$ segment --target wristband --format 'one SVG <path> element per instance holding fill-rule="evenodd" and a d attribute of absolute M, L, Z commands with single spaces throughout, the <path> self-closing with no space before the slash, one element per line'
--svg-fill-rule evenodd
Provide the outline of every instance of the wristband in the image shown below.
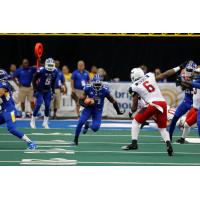
<path fill-rule="evenodd" d="M 178 66 L 178 67 L 173 68 L 174 71 L 177 72 L 182 68 Z"/>

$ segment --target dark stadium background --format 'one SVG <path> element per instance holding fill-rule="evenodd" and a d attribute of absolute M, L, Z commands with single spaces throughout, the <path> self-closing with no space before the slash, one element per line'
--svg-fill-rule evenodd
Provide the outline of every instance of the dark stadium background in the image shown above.
<path fill-rule="evenodd" d="M 10 64 L 13 63 L 20 65 L 22 58 L 28 58 L 32 64 L 35 64 L 34 51 L 34 46 L 36 42 L 42 42 L 44 45 L 44 51 L 43 60 L 48 57 L 52 57 L 61 61 L 61 64 L 67 64 L 73 71 L 76 67 L 77 60 L 83 59 L 86 63 L 86 67 L 88 71 L 93 64 L 99 67 L 103 67 L 111 78 L 118 77 L 124 81 L 129 81 L 129 73 L 132 68 L 142 64 L 148 65 L 149 71 L 152 71 L 158 67 L 164 70 L 175 66 L 188 59 L 192 59 L 198 63 L 200 63 L 200 38 L 196 37 L 122 37 L 104 36 L 100 37 L 90 36 L 10 36 L 6 36 L 0 36 L 0 56 L 1 54 L 0 65 L 3 68 L 8 69 Z"/>

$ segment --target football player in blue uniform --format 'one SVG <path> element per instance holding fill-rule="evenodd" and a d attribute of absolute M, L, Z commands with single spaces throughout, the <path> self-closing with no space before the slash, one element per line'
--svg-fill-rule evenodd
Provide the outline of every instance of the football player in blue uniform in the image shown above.
<path fill-rule="evenodd" d="M 179 85 L 184 88 L 187 88 L 191 90 L 194 88 L 199 89 L 200 89 L 200 66 L 197 66 L 197 67 L 194 71 L 192 78 L 192 80 L 187 81 L 180 78 L 181 77 L 177 78 L 177 85 Z M 197 121 L 198 133 L 200 137 L 200 109 L 198 109 L 197 112 Z M 176 141 L 179 143 L 185 143 L 185 138 L 181 138 Z M 192 91 L 194 91 L 197 96 L 199 91 L 195 90 L 194 90 Z M 196 104 L 196 103 L 200 104 L 197 102 L 193 102 Z M 186 128 L 190 128 L 188 127 L 190 126 L 186 127 Z M 196 100 L 198 101 L 198 99 Z"/>
<path fill-rule="evenodd" d="M 34 109 L 32 118 L 30 124 L 31 128 L 36 128 L 35 121 L 35 117 L 36 117 L 41 106 L 44 100 L 45 110 L 44 114 L 45 114 L 43 123 L 42 125 L 43 127 L 49 129 L 48 122 L 50 110 L 51 98 L 52 100 L 55 94 L 55 84 L 57 76 L 58 73 L 56 68 L 55 67 L 55 63 L 53 59 L 52 58 L 48 58 L 45 62 L 45 67 L 41 67 L 35 75 L 33 81 L 34 96 L 36 99 L 36 104 Z"/>
<path fill-rule="evenodd" d="M 187 89 L 186 87 L 185 92 L 185 96 L 183 102 L 177 107 L 176 111 L 172 120 L 169 128 L 170 140 L 172 141 L 173 134 L 176 126 L 176 124 L 180 117 L 181 117 L 189 111 L 192 106 L 193 100 L 193 93 L 192 89 Z M 185 70 L 182 76 L 183 79 L 188 80 L 186 79 L 191 79 L 193 72 L 197 65 L 195 62 L 191 61 L 189 61 L 186 65 L 184 70 Z"/>
<path fill-rule="evenodd" d="M 28 146 L 28 149 L 33 150 L 37 148 L 37 145 L 33 142 L 22 132 L 18 130 L 17 131 L 16 123 L 15 112 L 16 110 L 13 98 L 12 97 L 12 87 L 7 80 L 8 80 L 8 76 L 7 72 L 1 69 L 0 70 L 0 124 L 2 124 L 6 123 L 8 131 L 15 136 L 22 140 L 26 142 Z"/>
<path fill-rule="evenodd" d="M 84 93 L 82 97 L 81 97 L 79 101 L 80 105 L 84 107 L 77 125 L 75 132 L 74 145 L 78 145 L 78 140 L 83 126 L 84 124 L 84 128 L 83 132 L 85 135 L 89 127 L 92 131 L 97 132 L 99 129 L 101 124 L 103 108 L 104 106 L 104 99 L 107 98 L 113 105 L 118 115 L 120 115 L 125 114 L 119 108 L 118 104 L 115 99 L 111 96 L 108 86 L 104 85 L 100 77 L 97 73 L 92 80 L 91 84 L 87 84 L 84 88 Z M 90 103 L 88 104 L 85 102 L 86 98 L 88 98 L 92 99 Z M 92 122 L 91 125 L 88 121 L 91 116 L 92 118 Z"/>

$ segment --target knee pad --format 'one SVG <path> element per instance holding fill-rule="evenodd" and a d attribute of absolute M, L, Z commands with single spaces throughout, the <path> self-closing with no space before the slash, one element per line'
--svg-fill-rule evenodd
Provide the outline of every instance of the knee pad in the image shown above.
<path fill-rule="evenodd" d="M 99 130 L 100 126 L 99 124 L 95 124 L 90 127 L 94 132 L 97 132 Z"/>

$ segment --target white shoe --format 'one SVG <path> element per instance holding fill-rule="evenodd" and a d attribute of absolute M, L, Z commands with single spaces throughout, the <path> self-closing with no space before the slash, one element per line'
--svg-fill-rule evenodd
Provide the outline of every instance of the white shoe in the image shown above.
<path fill-rule="evenodd" d="M 49 129 L 48 123 L 44 122 L 43 122 L 42 126 L 44 127 L 42 128 Z"/>
<path fill-rule="evenodd" d="M 36 129 L 35 120 L 31 119 L 30 123 L 30 127 L 33 129 Z"/>

